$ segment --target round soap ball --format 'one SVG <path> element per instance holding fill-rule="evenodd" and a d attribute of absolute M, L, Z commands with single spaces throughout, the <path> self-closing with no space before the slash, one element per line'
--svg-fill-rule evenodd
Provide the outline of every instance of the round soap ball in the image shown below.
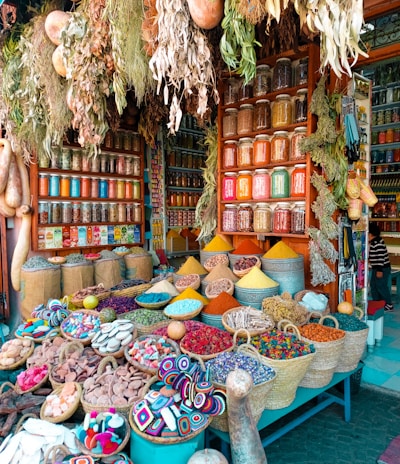
<path fill-rule="evenodd" d="M 172 321 L 168 324 L 167 331 L 168 337 L 174 340 L 179 340 L 183 338 L 183 337 L 186 333 L 186 328 L 184 323 L 180 321 Z"/>

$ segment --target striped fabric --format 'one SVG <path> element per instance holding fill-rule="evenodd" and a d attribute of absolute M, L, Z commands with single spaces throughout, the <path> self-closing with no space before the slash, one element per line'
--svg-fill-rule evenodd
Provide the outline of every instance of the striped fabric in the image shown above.
<path fill-rule="evenodd" d="M 377 238 L 372 239 L 370 243 L 369 250 L 369 264 L 372 269 L 379 271 L 386 267 L 390 267 L 390 263 L 389 256 L 384 240 L 380 237 L 375 237 Z"/>

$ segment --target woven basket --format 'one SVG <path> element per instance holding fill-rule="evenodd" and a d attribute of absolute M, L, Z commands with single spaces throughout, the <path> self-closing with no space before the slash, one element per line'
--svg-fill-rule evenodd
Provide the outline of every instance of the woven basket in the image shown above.
<path fill-rule="evenodd" d="M 140 306 L 147 309 L 158 309 L 164 306 L 165 306 L 171 301 L 172 297 L 170 296 L 169 298 L 163 301 L 155 302 L 153 303 L 143 302 L 135 298 L 135 302 Z"/>
<path fill-rule="evenodd" d="M 23 336 L 18 334 L 17 331 L 14 334 L 16 339 L 17 338 L 23 340 L 32 340 L 35 344 L 37 343 L 41 343 L 46 340 L 54 338 L 59 335 L 60 332 L 59 327 L 54 327 L 50 330 L 42 337 L 35 338 L 30 336 Z"/>
<path fill-rule="evenodd" d="M 43 464 L 55 464 L 58 462 L 63 461 L 64 458 L 71 455 L 71 451 L 64 445 L 60 444 L 59 445 L 55 445 L 47 449 L 43 459 Z"/>
<path fill-rule="evenodd" d="M 81 339 L 82 338 L 76 338 L 70 335 L 64 331 L 63 326 L 69 322 L 69 319 L 74 318 L 77 313 L 80 313 L 89 314 L 93 316 L 99 317 L 99 312 L 98 312 L 94 310 L 81 310 L 81 309 L 71 313 L 63 322 L 60 327 L 60 331 L 62 336 L 66 339 L 70 341 L 77 341 L 83 345 L 85 346 L 90 344 L 94 334 L 90 337 L 85 338 Z"/>
<path fill-rule="evenodd" d="M 227 254 L 217 254 L 206 259 L 204 263 L 203 262 L 203 267 L 209 272 L 211 272 L 218 264 L 222 264 L 228 266 L 229 266 L 229 259 Z"/>
<path fill-rule="evenodd" d="M 229 332 L 233 334 L 239 329 L 243 329 L 247 331 L 251 337 L 252 336 L 259 335 L 274 327 L 274 321 L 266 313 L 264 316 L 268 317 L 270 324 L 267 319 L 265 326 L 263 328 L 259 328 L 255 329 L 255 328 L 244 327 L 236 328 L 232 327 L 228 324 L 228 320 L 230 315 L 240 311 L 246 311 L 251 314 L 254 313 L 254 315 L 263 315 L 261 311 L 256 309 L 249 306 L 240 306 L 228 310 L 223 313 L 221 321 L 225 329 Z"/>
<path fill-rule="evenodd" d="M 314 345 L 316 355 L 313 360 L 299 386 L 310 388 L 321 388 L 329 384 L 332 379 L 334 373 L 339 362 L 340 357 L 342 353 L 345 341 L 345 331 L 340 331 L 343 332 L 343 336 L 337 340 L 326 342 L 318 342 L 301 336 L 302 340 Z M 322 317 L 321 318 L 319 324 L 323 325 L 324 320 L 328 318 L 334 321 L 335 325 L 335 329 L 340 330 L 338 327 L 338 321 L 332 316 L 327 315 Z M 326 328 L 334 330 L 328 327 Z"/>
<path fill-rule="evenodd" d="M 83 308 L 83 303 L 84 299 L 79 298 L 75 298 L 74 295 L 72 295 L 70 300 L 72 304 L 78 308 Z M 99 302 L 107 298 L 111 295 L 111 291 L 105 291 L 103 292 L 95 295 Z"/>
<path fill-rule="evenodd" d="M 125 348 L 125 344 L 124 346 L 121 346 L 119 350 L 114 352 L 108 352 L 104 353 L 100 352 L 97 348 L 92 347 L 95 353 L 104 358 L 104 357 L 111 356 L 117 359 L 125 357 L 124 356 Z M 132 339 L 134 339 L 138 336 L 138 332 L 136 327 L 135 326 L 132 332 Z"/>
<path fill-rule="evenodd" d="M 348 372 L 354 370 L 357 366 L 362 356 L 365 349 L 369 330 L 368 326 L 367 328 L 357 331 L 346 331 L 345 339 L 343 349 L 336 368 L 334 372 Z"/>
<path fill-rule="evenodd" d="M 157 374 L 158 368 L 147 366 L 138 362 L 131 357 L 128 352 L 130 348 L 128 344 L 125 348 L 124 354 L 127 361 L 139 370 L 146 373 L 153 375 Z M 174 340 L 164 337 L 167 342 L 172 348 L 173 352 L 165 355 L 166 356 L 178 356 L 181 351 L 179 346 Z M 156 340 L 163 337 L 158 335 L 147 334 L 147 335 L 137 337 L 133 342 L 141 340 L 147 337 Z M 161 357 L 159 361 L 163 358 Z"/>
<path fill-rule="evenodd" d="M 179 293 L 182 293 L 185 289 L 190 288 L 194 289 L 192 290 L 197 290 L 200 286 L 201 281 L 200 276 L 199 274 L 187 274 L 189 275 L 182 276 L 178 278 L 175 282 L 175 287 Z"/>
<path fill-rule="evenodd" d="M 50 366 L 46 364 L 48 368 L 47 373 L 41 381 L 34 386 L 27 390 L 22 390 L 18 383 L 18 381 L 16 381 L 15 386 L 15 390 L 18 394 L 22 395 L 28 393 L 33 392 L 37 390 L 46 384 L 49 380 Z"/>
<path fill-rule="evenodd" d="M 260 356 L 263 363 L 275 369 L 277 375 L 271 390 L 267 398 L 265 408 L 273 410 L 287 407 L 294 401 L 297 389 L 315 356 L 315 353 L 310 353 L 306 355 L 288 359 L 275 359 L 265 356 Z M 284 333 L 292 329 L 296 337 L 300 340 L 300 334 L 297 327 L 289 325 L 285 327 Z"/>
<path fill-rule="evenodd" d="M 122 415 L 121 416 L 124 420 L 125 430 L 125 434 L 123 439 L 121 443 L 118 447 L 113 453 L 113 455 L 117 454 L 124 450 L 129 440 L 131 428 L 130 429 L 129 423 L 126 417 Z M 85 447 L 83 443 L 81 442 L 76 438 L 75 437 L 75 442 L 77 446 L 78 449 L 84 454 L 89 455 L 96 458 L 102 458 L 110 456 L 110 454 L 101 454 L 93 453 L 92 451 Z"/>
<path fill-rule="evenodd" d="M 330 313 L 329 299 L 329 295 L 325 292 L 317 290 L 304 289 L 296 293 L 293 298 L 295 301 L 299 303 L 307 293 L 312 292 L 317 294 L 321 294 L 325 295 L 328 299 L 325 309 L 322 311 L 315 311 L 321 315 L 326 315 Z"/>
<path fill-rule="evenodd" d="M 61 348 L 58 360 L 58 364 L 53 366 L 49 372 L 49 379 L 53 389 L 55 389 L 60 386 L 65 384 L 60 382 L 54 378 L 54 373 L 57 366 L 59 364 L 62 364 L 71 352 L 78 351 L 81 356 L 84 350 L 84 345 L 77 341 L 73 341 L 66 344 Z"/>
<path fill-rule="evenodd" d="M 60 415 L 56 417 L 46 416 L 45 413 L 47 402 L 47 400 L 42 404 L 40 412 L 40 418 L 49 422 L 56 423 L 64 422 L 71 417 L 77 410 L 80 404 L 82 392 L 82 388 L 80 384 L 76 382 L 72 382 L 75 384 L 76 391 L 77 393 L 74 402 L 70 406 L 67 411 Z M 59 386 L 55 388 L 51 394 L 59 395 L 64 387 L 65 384 Z"/>
<path fill-rule="evenodd" d="M 147 334 L 151 334 L 156 330 L 163 327 L 167 327 L 171 321 L 169 320 L 164 320 L 166 321 L 161 321 L 157 323 L 147 326 L 140 324 L 136 324 L 136 327 L 138 336 L 147 335 Z"/>
<path fill-rule="evenodd" d="M 111 296 L 122 297 L 134 297 L 139 295 L 143 293 L 152 287 L 152 284 L 146 283 L 145 283 L 119 290 L 115 290 L 111 292 Z"/>
<path fill-rule="evenodd" d="M 164 310 L 164 314 L 171 319 L 181 321 L 193 319 L 195 317 L 202 311 L 204 305 L 203 304 L 200 300 L 197 300 L 199 304 L 198 307 L 194 310 L 190 312 L 183 314 L 172 314 L 169 310 L 169 306 L 173 305 L 173 303 L 165 308 Z M 184 301 L 186 300 L 181 300 Z"/>
<path fill-rule="evenodd" d="M 249 258 L 255 258 L 256 260 L 255 264 L 245 269 L 241 269 L 241 270 L 235 268 L 238 262 L 237 260 L 234 265 L 232 267 L 232 271 L 236 276 L 240 278 L 249 273 L 253 267 L 257 267 L 261 270 L 261 260 L 258 256 L 254 255 L 248 255 L 250 256 L 245 256 L 244 258 L 248 259 Z"/>
<path fill-rule="evenodd" d="M 213 299 L 217 297 L 221 292 L 225 292 L 229 294 L 229 295 L 233 295 L 234 291 L 234 285 L 233 281 L 227 278 L 222 278 L 214 280 L 208 283 L 205 290 L 205 296 L 209 299 Z M 219 292 L 215 294 L 215 289 L 219 290 Z"/>
<path fill-rule="evenodd" d="M 12 370 L 16 369 L 26 363 L 27 359 L 33 354 L 35 346 L 33 341 L 29 339 L 30 343 L 30 344 L 28 352 L 18 361 L 8 366 L 0 366 L 0 370 Z M 6 344 L 3 344 L 3 348 L 4 346 Z"/>
<path fill-rule="evenodd" d="M 204 361 L 215 358 L 215 357 L 224 352 L 229 352 L 233 350 L 234 349 L 234 345 L 231 346 L 223 351 L 207 355 L 203 355 L 189 351 L 181 347 L 180 348 L 181 352 L 191 357 L 196 358 L 196 357 Z"/>

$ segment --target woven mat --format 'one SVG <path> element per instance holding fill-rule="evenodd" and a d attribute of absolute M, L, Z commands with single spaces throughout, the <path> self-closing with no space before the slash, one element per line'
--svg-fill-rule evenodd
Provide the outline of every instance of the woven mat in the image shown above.
<path fill-rule="evenodd" d="M 399 435 L 392 440 L 387 448 L 379 458 L 378 457 L 377 463 L 380 464 L 400 464 L 400 435 Z"/>

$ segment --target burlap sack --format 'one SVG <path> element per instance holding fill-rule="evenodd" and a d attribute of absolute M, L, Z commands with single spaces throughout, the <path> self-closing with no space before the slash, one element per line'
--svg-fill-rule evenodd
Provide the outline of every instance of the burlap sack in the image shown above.
<path fill-rule="evenodd" d="M 94 273 L 95 285 L 103 283 L 105 289 L 109 289 L 114 286 L 118 284 L 125 279 L 125 264 L 123 259 L 124 258 L 120 257 L 116 259 L 101 259 L 94 262 Z"/>
<path fill-rule="evenodd" d="M 84 263 L 68 264 L 63 264 L 61 267 L 61 290 L 63 295 L 70 295 L 80 290 L 90 286 L 94 286 L 94 267 L 92 262 L 82 262 Z"/>
<path fill-rule="evenodd" d="M 34 269 L 21 269 L 21 288 L 20 292 L 21 306 L 21 316 L 23 320 L 31 318 L 31 314 L 34 308 L 41 304 L 46 305 L 49 299 L 59 299 L 61 296 L 61 271 L 60 266 L 51 266 L 53 267 Z"/>
<path fill-rule="evenodd" d="M 129 254 L 124 256 L 126 267 L 126 279 L 130 280 L 133 279 L 141 279 L 148 282 L 152 279 L 153 275 L 153 263 L 151 254 L 146 253 L 144 254 Z"/>

